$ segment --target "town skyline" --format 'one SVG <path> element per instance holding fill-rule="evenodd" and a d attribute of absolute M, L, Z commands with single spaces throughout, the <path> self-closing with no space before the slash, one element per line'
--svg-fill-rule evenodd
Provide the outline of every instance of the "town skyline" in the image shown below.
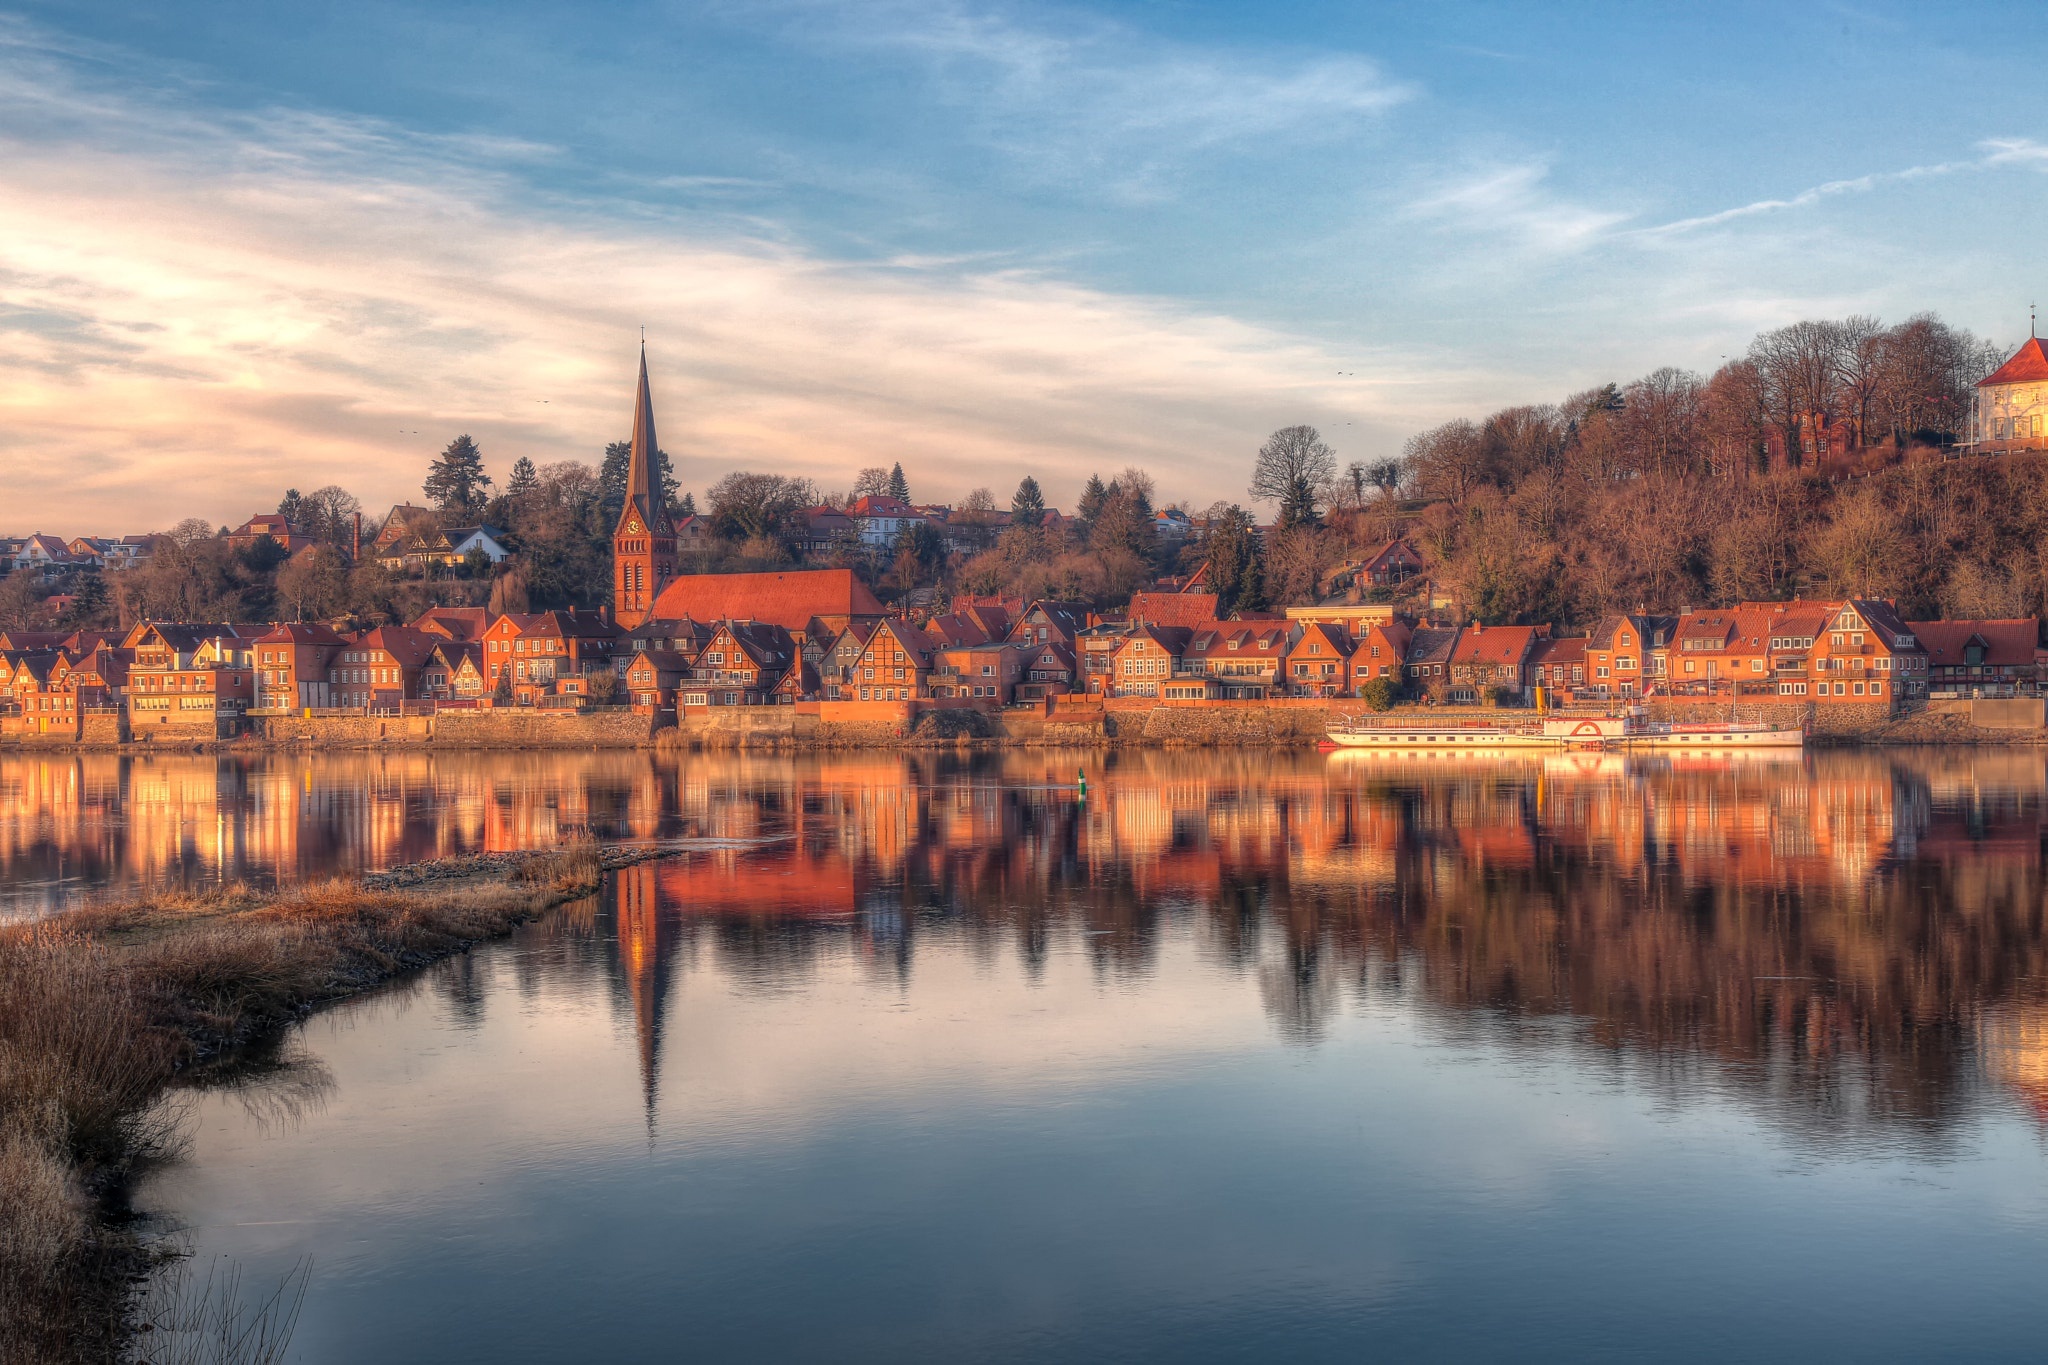
<path fill-rule="evenodd" d="M 593 460 L 618 419 L 617 372 L 644 324 L 657 346 L 673 454 L 709 482 L 731 469 L 783 468 L 829 485 L 833 471 L 902 461 L 938 500 L 1032 476 L 1077 487 L 1095 468 L 1175 468 L 1191 503 L 1242 497 L 1241 462 L 1267 431 L 1296 421 L 1320 427 L 1348 460 L 1390 457 L 1412 433 L 1478 407 L 1537 402 L 1668 364 L 1707 373 L 1755 332 L 1810 316 L 1940 314 L 2009 350 L 2038 291 L 2011 263 L 2010 225 L 2038 211 L 2048 148 L 2023 110 L 1844 99 L 1841 88 L 1789 78 L 1817 50 L 1841 77 L 1896 87 L 1909 73 L 1996 90 L 2030 67 L 2031 37 L 1985 51 L 1960 35 L 1999 21 L 1996 6 L 1969 16 L 1801 7 L 1771 18 L 1783 42 L 1731 52 L 1744 28 L 1589 13 L 1556 23 L 1454 8 L 1421 25 L 1392 13 L 1281 8 L 1256 30 L 1225 14 L 902 5 L 862 26 L 830 4 L 793 14 L 591 17 L 587 56 L 561 64 L 553 18 L 514 6 L 493 41 L 520 94 L 462 70 L 433 23 L 396 9 L 331 46 L 266 15 L 205 14 L 186 32 L 115 6 L 30 6 L 0 17 L 0 96 L 12 179 L 0 260 L 7 273 L 5 497 L 46 529 L 107 521 L 150 530 L 165 478 L 178 479 L 194 515 L 233 525 L 245 487 L 349 485 L 371 506 L 404 499 L 420 462 L 462 430 L 503 461 Z M 585 91 L 641 89 L 655 116 Z M 1623 129 L 1608 114 L 1625 97 L 1639 116 Z"/>

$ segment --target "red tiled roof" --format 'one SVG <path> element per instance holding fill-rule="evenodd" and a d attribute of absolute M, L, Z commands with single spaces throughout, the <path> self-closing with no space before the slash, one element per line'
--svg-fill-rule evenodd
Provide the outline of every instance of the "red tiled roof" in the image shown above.
<path fill-rule="evenodd" d="M 1978 383 L 1979 388 L 2026 382 L 2048 381 L 2048 350 L 2039 338 L 2030 337 L 1999 369 Z"/>
<path fill-rule="evenodd" d="M 1218 621 L 1216 593 L 1195 591 L 1182 591 L 1173 593 L 1137 593 L 1132 596 L 1128 612 L 1129 620 L 1165 626 L 1196 628 L 1215 625 Z"/>
<path fill-rule="evenodd" d="M 388 653 L 396 663 L 404 667 L 417 667 L 425 662 L 441 639 L 405 626 L 382 626 L 363 633 L 353 643 L 356 647 L 366 649 L 380 649 Z"/>
<path fill-rule="evenodd" d="M 1572 664 L 1585 662 L 1588 642 L 1586 637 L 1573 637 L 1565 638 L 1547 637 L 1539 640 L 1532 650 L 1528 660 L 1531 665 Z"/>
<path fill-rule="evenodd" d="M 1926 651 L 1929 665 L 1937 667 L 1961 666 L 1965 664 L 1964 648 L 1973 638 L 1981 640 L 1987 651 L 1982 663 L 1992 666 L 2030 666 L 2034 661 L 2036 644 L 2039 638 L 2039 623 L 2032 618 L 1986 620 L 1950 620 L 1910 622 L 1906 625 Z"/>
<path fill-rule="evenodd" d="M 1517 664 L 1522 662 L 1543 628 L 1530 626 L 1471 627 L 1463 632 L 1452 652 L 1452 663 L 1485 664 Z"/>
<path fill-rule="evenodd" d="M 699 620 L 752 619 L 771 622 L 792 630 L 804 629 L 812 617 L 840 618 L 884 615 L 883 606 L 847 568 L 764 573 L 684 575 L 665 585 L 654 605 L 652 615 L 671 618 L 689 617 Z"/>

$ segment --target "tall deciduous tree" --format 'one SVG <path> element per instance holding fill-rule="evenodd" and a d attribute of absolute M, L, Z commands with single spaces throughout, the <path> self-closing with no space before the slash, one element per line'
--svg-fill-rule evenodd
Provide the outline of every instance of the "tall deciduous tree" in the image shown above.
<path fill-rule="evenodd" d="M 1313 426 L 1299 425 L 1276 430 L 1258 450 L 1249 491 L 1253 497 L 1279 503 L 1279 525 L 1312 524 L 1318 519 L 1317 500 L 1334 480 L 1336 467 L 1335 453 Z"/>

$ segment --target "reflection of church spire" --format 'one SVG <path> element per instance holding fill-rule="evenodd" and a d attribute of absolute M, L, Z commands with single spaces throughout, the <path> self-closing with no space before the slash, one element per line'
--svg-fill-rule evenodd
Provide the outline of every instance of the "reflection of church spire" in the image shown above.
<path fill-rule="evenodd" d="M 651 1149 L 656 1135 L 662 1018 L 669 975 L 668 966 L 675 945 L 662 943 L 653 866 L 642 864 L 618 870 L 613 877 L 619 959 L 633 1014 L 649 1143 Z"/>

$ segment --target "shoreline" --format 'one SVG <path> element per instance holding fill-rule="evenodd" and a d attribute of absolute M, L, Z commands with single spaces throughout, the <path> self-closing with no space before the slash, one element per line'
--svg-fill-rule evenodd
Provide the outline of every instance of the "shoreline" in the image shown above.
<path fill-rule="evenodd" d="M 569 848 L 442 859 L 260 893 L 238 883 L 200 894 L 172 891 L 80 908 L 59 917 L 0 928 L 0 1363 L 119 1360 L 141 1329 L 140 1287 L 166 1258 L 160 1245 L 137 1231 L 130 1199 L 139 1177 L 177 1152 L 177 1120 L 162 1103 L 178 1080 L 266 1041 L 310 1013 L 503 936 L 560 906 L 596 893 L 605 873 L 669 854 L 668 848 L 583 843 Z"/>

